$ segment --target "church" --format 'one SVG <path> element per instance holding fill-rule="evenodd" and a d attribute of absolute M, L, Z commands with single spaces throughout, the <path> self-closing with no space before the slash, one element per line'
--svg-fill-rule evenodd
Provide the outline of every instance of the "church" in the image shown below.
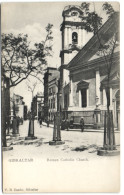
<path fill-rule="evenodd" d="M 86 44 L 86 38 L 88 34 L 84 28 L 83 24 L 82 19 L 83 12 L 79 6 L 66 6 L 62 13 L 63 19 L 63 23 L 61 24 L 62 48 L 60 52 L 61 64 L 59 69 L 60 73 L 59 100 L 59 109 L 62 113 L 63 119 L 67 119 L 70 121 L 73 117 L 73 119 L 77 125 L 81 117 L 84 117 L 86 127 L 99 128 L 104 126 L 104 115 L 107 108 L 107 99 L 105 90 L 107 86 L 107 65 L 105 59 L 105 57 L 108 59 L 109 55 L 105 56 L 99 51 L 100 45 L 97 34 L 92 35 L 92 36 Z M 114 122 L 114 126 L 119 129 L 120 102 L 120 91 L 119 62 L 119 45 L 114 50 L 112 58 L 112 65 L 111 70 L 109 76 L 110 98 L 110 104 L 109 109 L 113 112 Z M 116 12 L 108 19 L 98 31 L 102 45 L 107 45 L 113 38 L 118 33 L 119 27 L 119 13 Z"/>

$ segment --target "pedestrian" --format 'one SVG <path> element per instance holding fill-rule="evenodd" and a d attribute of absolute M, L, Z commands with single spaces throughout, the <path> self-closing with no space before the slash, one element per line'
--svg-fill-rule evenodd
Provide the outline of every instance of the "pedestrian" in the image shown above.
<path fill-rule="evenodd" d="M 85 131 L 84 130 L 84 118 L 82 116 L 80 120 L 80 124 L 81 132 Z"/>
<path fill-rule="evenodd" d="M 40 123 L 40 128 L 42 125 L 42 119 L 41 117 L 39 121 Z"/>
<path fill-rule="evenodd" d="M 18 133 L 17 126 L 17 120 L 16 116 L 14 116 L 13 121 L 13 134 L 17 134 Z"/>
<path fill-rule="evenodd" d="M 17 123 L 17 131 L 19 134 L 19 127 L 20 121 L 20 117 L 18 117 L 20 116 L 16 117 Z"/>
<path fill-rule="evenodd" d="M 69 129 L 69 121 L 70 120 L 66 119 L 66 126 L 67 132 Z"/>

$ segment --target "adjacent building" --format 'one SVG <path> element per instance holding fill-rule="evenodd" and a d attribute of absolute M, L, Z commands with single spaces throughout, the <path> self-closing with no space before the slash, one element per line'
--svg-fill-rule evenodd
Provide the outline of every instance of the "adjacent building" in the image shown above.
<path fill-rule="evenodd" d="M 11 110 L 10 108 L 11 114 L 11 118 L 13 121 L 13 116 L 17 116 L 23 119 L 24 119 L 24 108 L 25 102 L 23 101 L 23 97 L 19 95 L 15 94 L 13 94 L 10 98 L 10 103 L 11 107 L 10 105 Z"/>
<path fill-rule="evenodd" d="M 60 75 L 60 73 L 57 69 L 57 68 L 48 67 L 46 70 L 45 74 L 44 75 L 44 118 L 47 122 L 47 120 L 52 121 L 53 121 L 54 113 L 55 112 L 57 111 L 57 99 L 58 87 Z"/>

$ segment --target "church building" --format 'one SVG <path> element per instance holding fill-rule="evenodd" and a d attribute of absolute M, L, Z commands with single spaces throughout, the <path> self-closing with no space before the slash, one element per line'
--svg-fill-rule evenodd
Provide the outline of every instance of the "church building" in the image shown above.
<path fill-rule="evenodd" d="M 96 128 L 102 127 L 104 123 L 104 115 L 107 108 L 107 101 L 106 94 L 105 90 L 107 86 L 107 70 L 106 66 L 105 57 L 101 54 L 99 50 L 100 44 L 98 39 L 97 34 L 93 35 L 87 43 L 85 41 L 88 34 L 84 29 L 82 20 L 83 12 L 79 6 L 66 6 L 63 12 L 63 22 L 61 26 L 62 40 L 62 49 L 60 53 L 61 60 L 60 73 L 60 88 L 59 93 L 61 93 L 59 103 L 60 109 L 63 114 L 63 118 L 66 118 L 75 120 L 75 123 L 79 123 L 80 117 L 84 117 L 85 125 Z M 109 83 L 110 87 L 110 108 L 113 112 L 114 122 L 114 127 L 119 127 L 119 117 L 120 93 L 119 86 L 120 82 L 119 73 L 119 45 L 114 50 L 112 60 L 113 60 L 111 69 L 110 74 L 110 79 Z M 103 45 L 105 45 L 114 38 L 115 34 L 118 34 L 119 15 L 120 14 L 116 13 L 111 16 L 99 30 L 100 39 Z M 109 55 L 106 57 L 109 58 Z"/>

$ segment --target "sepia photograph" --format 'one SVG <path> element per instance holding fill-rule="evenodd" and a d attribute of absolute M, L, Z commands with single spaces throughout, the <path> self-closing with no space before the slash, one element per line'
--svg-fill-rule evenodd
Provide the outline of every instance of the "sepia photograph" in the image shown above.
<path fill-rule="evenodd" d="M 2 158 L 2 191 L 6 194 L 56 192 L 110 192 L 115 193 L 120 192 L 120 6 L 119 2 L 113 1 L 59 1 L 51 2 L 5 2 L 1 3 L 1 136 Z"/>

